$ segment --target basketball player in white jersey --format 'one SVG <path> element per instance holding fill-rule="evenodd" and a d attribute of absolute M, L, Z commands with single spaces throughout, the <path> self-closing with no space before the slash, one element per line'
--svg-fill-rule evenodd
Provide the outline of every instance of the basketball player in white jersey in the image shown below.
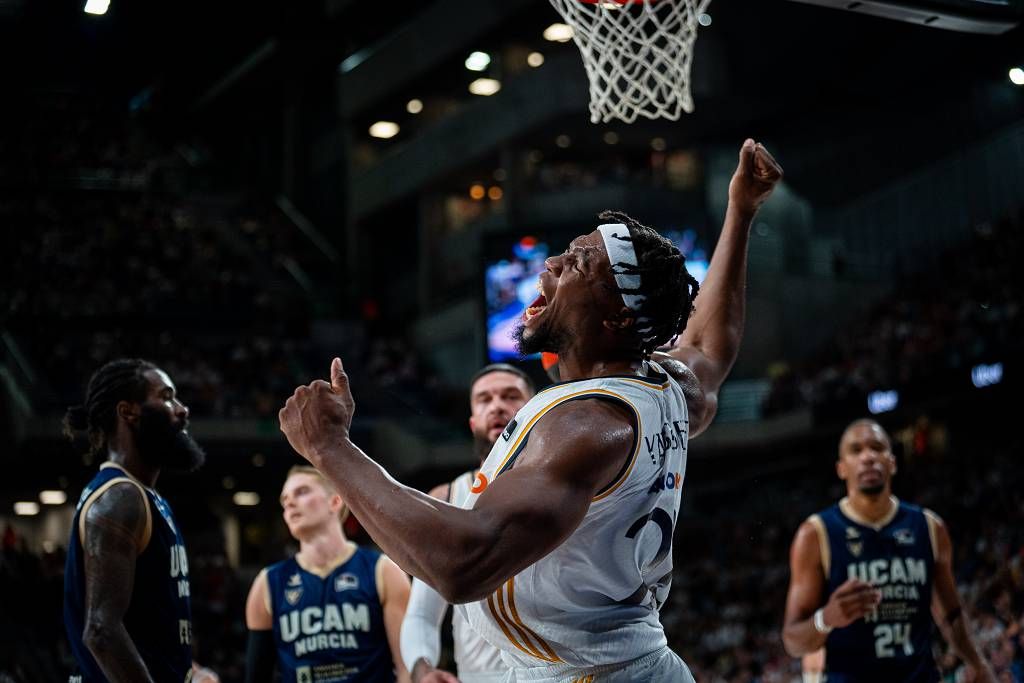
<path fill-rule="evenodd" d="M 404 662 L 412 677 L 412 683 L 489 683 L 503 680 L 508 669 L 501 659 L 500 652 L 471 628 L 459 610 L 454 611 L 452 622 L 454 653 L 459 679 L 450 673 L 436 668 L 440 654 L 439 630 L 448 606 L 448 602 L 422 580 L 414 579 L 401 632 L 401 651 Z M 509 364 L 495 363 L 486 366 L 476 373 L 470 385 L 470 415 L 469 424 L 473 437 L 475 453 L 481 465 L 510 421 L 535 393 L 533 381 L 521 370 Z M 440 485 L 430 491 L 431 496 L 460 506 L 479 485 L 478 467 L 464 473 L 451 482 Z"/>
<path fill-rule="evenodd" d="M 333 361 L 330 380 L 299 387 L 279 414 L 281 426 L 293 447 L 337 485 L 376 542 L 403 568 L 425 581 L 461 609 L 475 630 L 500 649 L 511 669 L 505 681 L 693 681 L 688 669 L 669 648 L 657 614 L 667 595 L 672 569 L 672 534 L 680 502 L 688 438 L 705 430 L 717 409 L 717 393 L 738 354 L 745 316 L 746 251 L 752 217 L 783 175 L 764 147 L 747 139 L 729 189 L 729 209 L 698 305 L 690 317 L 696 284 L 686 271 L 684 258 L 669 241 L 623 214 L 607 212 L 600 216 L 610 222 L 572 241 L 567 252 L 549 259 L 539 281 L 541 296 L 525 311 L 520 350 L 557 352 L 562 382 L 537 394 L 509 424 L 479 472 L 480 493 L 472 494 L 463 509 L 440 502 L 395 481 L 348 439 L 355 404 L 340 359 Z"/>

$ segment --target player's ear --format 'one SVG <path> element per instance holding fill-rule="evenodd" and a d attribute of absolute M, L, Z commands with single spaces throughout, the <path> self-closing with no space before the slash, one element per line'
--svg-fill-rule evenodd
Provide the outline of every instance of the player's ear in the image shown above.
<path fill-rule="evenodd" d="M 471 433 L 474 429 L 475 427 L 475 420 L 473 416 L 470 416 L 468 420 L 469 425 Z"/>
<path fill-rule="evenodd" d="M 836 462 L 836 471 L 839 478 L 844 481 L 848 478 L 848 474 L 847 469 L 842 457 L 839 457 Z"/>
<path fill-rule="evenodd" d="M 332 512 L 339 513 L 344 507 L 344 502 L 339 494 L 336 493 L 331 496 L 329 503 L 329 506 Z"/>
<path fill-rule="evenodd" d="M 603 321 L 604 327 L 611 330 L 622 331 L 631 328 L 635 323 L 636 318 L 634 312 L 626 306 L 622 306 L 613 316 Z"/>
<path fill-rule="evenodd" d="M 139 404 L 128 401 L 119 401 L 115 408 L 118 418 L 132 424 L 138 421 L 141 412 Z"/>

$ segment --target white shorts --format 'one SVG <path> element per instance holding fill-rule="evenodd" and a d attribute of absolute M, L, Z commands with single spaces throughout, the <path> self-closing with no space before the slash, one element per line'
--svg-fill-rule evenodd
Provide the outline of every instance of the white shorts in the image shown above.
<path fill-rule="evenodd" d="M 619 664 L 582 668 L 562 666 L 550 666 L 512 669 L 506 676 L 503 683 L 648 683 L 695 683 L 692 675 L 683 661 L 666 646 L 638 659 Z"/>

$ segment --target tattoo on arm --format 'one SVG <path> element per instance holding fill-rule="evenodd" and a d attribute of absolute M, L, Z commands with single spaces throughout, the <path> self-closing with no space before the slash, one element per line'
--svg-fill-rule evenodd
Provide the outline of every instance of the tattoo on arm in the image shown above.
<path fill-rule="evenodd" d="M 108 679 L 113 682 L 124 681 L 152 681 L 151 677 L 141 656 L 122 622 L 131 602 L 134 583 L 135 563 L 144 537 L 149 511 L 142 493 L 135 484 L 126 481 L 115 484 L 100 494 L 85 512 L 83 545 L 85 576 L 85 626 L 83 641 Z"/>

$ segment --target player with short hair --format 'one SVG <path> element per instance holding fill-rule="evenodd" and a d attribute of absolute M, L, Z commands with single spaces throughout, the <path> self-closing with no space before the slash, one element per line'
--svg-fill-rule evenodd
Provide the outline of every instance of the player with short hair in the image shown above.
<path fill-rule="evenodd" d="M 459 678 L 436 668 L 440 655 L 439 630 L 449 603 L 432 588 L 419 579 L 414 579 L 401 634 L 402 655 L 414 683 L 484 683 L 503 680 L 508 668 L 501 660 L 500 652 L 473 630 L 459 610 L 454 611 L 452 621 L 454 652 Z M 536 392 L 532 379 L 520 369 L 507 363 L 493 363 L 479 370 L 471 380 L 469 424 L 479 465 L 484 461 L 508 423 Z M 430 491 L 431 496 L 460 506 L 479 485 L 478 467 L 462 474 L 451 482 L 440 485 Z"/>
<path fill-rule="evenodd" d="M 746 253 L 752 217 L 781 177 L 781 169 L 763 146 L 746 140 L 730 187 L 725 223 L 697 305 L 690 319 L 696 283 L 686 270 L 684 257 L 670 241 L 622 213 L 603 212 L 604 225 L 573 240 L 565 253 L 549 258 L 539 280 L 540 296 L 525 312 L 519 343 L 521 352 L 557 352 L 561 382 L 537 394 L 508 424 L 480 471 L 478 491 L 459 509 L 396 482 L 348 439 L 355 404 L 340 359 L 333 361 L 330 380 L 299 387 L 279 414 L 281 426 L 293 447 L 339 486 L 373 538 L 410 572 L 461 607 L 473 628 L 499 649 L 512 669 L 505 680 L 693 681 L 688 669 L 668 647 L 658 612 L 668 593 L 672 572 L 672 535 L 680 504 L 688 438 L 705 430 L 716 412 L 718 391 L 738 355 L 745 314 Z"/>
<path fill-rule="evenodd" d="M 790 555 L 791 576 L 782 635 L 786 650 L 797 658 L 824 647 L 824 675 L 828 683 L 856 683 L 862 681 L 891 681 L 895 683 L 931 683 L 940 679 L 932 654 L 933 618 L 952 647 L 973 670 L 975 681 L 994 682 L 993 674 L 971 638 L 967 615 L 963 613 L 952 571 L 952 547 L 947 527 L 934 512 L 898 500 L 891 493 L 891 480 L 897 469 L 889 435 L 875 420 L 861 419 L 849 424 L 840 438 L 836 474 L 846 483 L 847 496 L 833 506 L 808 518 L 796 532 Z"/>
<path fill-rule="evenodd" d="M 341 523 L 348 511 L 335 486 L 313 467 L 297 466 L 290 468 L 280 494 L 284 520 L 291 535 L 301 544 L 297 555 L 263 569 L 254 580 L 246 602 L 246 624 L 249 630 L 246 682 L 271 682 L 276 662 L 282 680 L 288 683 L 378 683 L 409 680 L 399 652 L 399 632 L 409 594 L 409 579 L 395 563 L 376 550 L 360 547 L 346 539 Z"/>
<path fill-rule="evenodd" d="M 187 431 L 189 410 L 176 396 L 176 389 L 168 374 L 150 362 L 139 359 L 118 359 L 100 367 L 89 380 L 84 403 L 69 409 L 64 420 L 65 432 L 71 439 L 76 431 L 86 431 L 93 451 L 107 458 L 83 491 L 74 514 L 67 556 L 64 590 L 64 623 L 78 670 L 69 679 L 78 683 L 110 681 L 138 682 L 145 681 L 170 682 L 216 680 L 216 675 L 193 664 L 189 572 L 184 541 L 168 502 L 153 488 L 163 469 L 194 471 L 204 462 L 204 453 Z"/>

